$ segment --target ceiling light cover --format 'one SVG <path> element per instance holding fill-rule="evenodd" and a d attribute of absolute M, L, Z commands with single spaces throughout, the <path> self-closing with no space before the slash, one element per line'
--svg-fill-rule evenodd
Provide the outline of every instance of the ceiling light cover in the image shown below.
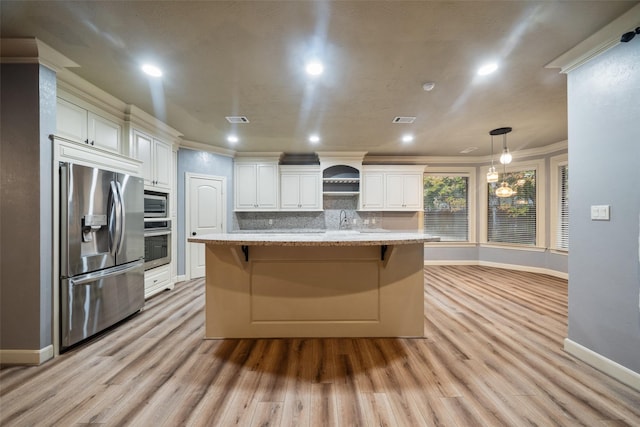
<path fill-rule="evenodd" d="M 155 77 L 160 77 L 164 74 L 162 72 L 158 67 L 151 64 L 143 64 L 141 68 L 143 72 L 150 76 Z"/>
<path fill-rule="evenodd" d="M 402 136 L 402 140 L 404 143 L 408 143 L 413 141 L 414 137 L 412 136 L 414 135 L 406 134 Z"/>
<path fill-rule="evenodd" d="M 489 63 L 480 67 L 477 72 L 478 75 L 483 76 L 490 74 L 494 72 L 498 69 L 498 67 L 497 63 Z"/>
<path fill-rule="evenodd" d="M 323 73 L 324 69 L 324 67 L 322 63 L 317 61 L 311 61 L 313 62 L 309 62 L 306 66 L 305 69 L 307 73 L 308 74 L 312 76 L 317 76 Z"/>
<path fill-rule="evenodd" d="M 230 135 L 227 137 L 227 141 L 231 143 L 236 143 L 240 140 L 239 139 L 236 135 Z"/>
<path fill-rule="evenodd" d="M 314 134 L 312 135 L 310 135 L 308 139 L 312 144 L 316 144 L 320 141 L 320 137 L 318 135 Z"/>

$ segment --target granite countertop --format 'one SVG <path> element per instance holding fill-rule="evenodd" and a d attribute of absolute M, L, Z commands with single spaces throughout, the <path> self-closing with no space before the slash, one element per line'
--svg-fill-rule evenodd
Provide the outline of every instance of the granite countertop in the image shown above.
<path fill-rule="evenodd" d="M 420 232 L 413 232 L 405 231 L 399 232 L 383 230 L 370 231 L 342 230 L 335 230 L 331 231 L 305 232 L 268 232 L 258 231 L 211 234 L 188 238 L 188 242 L 216 245 L 273 246 L 363 246 L 386 245 L 396 245 L 420 243 L 440 240 L 439 237 L 427 235 Z"/>

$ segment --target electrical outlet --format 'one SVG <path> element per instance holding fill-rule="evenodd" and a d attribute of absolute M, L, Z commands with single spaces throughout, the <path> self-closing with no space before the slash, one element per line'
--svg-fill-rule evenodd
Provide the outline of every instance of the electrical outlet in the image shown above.
<path fill-rule="evenodd" d="M 369 223 L 369 219 L 365 219 L 364 221 L 364 225 L 368 225 Z"/>
<path fill-rule="evenodd" d="M 268 219 L 268 223 L 269 225 L 273 225 L 273 219 Z"/>
<path fill-rule="evenodd" d="M 374 226 L 376 224 L 376 220 L 377 219 L 373 218 L 372 217 L 371 222 Z"/>

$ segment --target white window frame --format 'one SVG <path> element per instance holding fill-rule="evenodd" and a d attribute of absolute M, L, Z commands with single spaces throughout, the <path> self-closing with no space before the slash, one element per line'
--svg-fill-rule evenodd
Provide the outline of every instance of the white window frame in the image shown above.
<path fill-rule="evenodd" d="M 545 160 L 543 158 L 519 162 L 515 162 L 506 166 L 506 172 L 516 172 L 524 170 L 536 170 L 536 242 L 535 246 L 516 244 L 493 242 L 488 242 L 488 186 L 485 178 L 482 180 L 482 184 L 478 186 L 480 199 L 478 209 L 483 213 L 480 222 L 480 245 L 490 247 L 507 247 L 511 249 L 518 249 L 536 251 L 546 251 L 546 233 L 545 210 L 546 204 L 545 199 L 546 177 Z M 480 177 L 485 177 L 490 165 L 480 167 Z M 496 168 L 501 175 L 503 172 L 503 167 L 499 163 Z"/>
<path fill-rule="evenodd" d="M 468 178 L 467 200 L 468 224 L 468 241 L 452 242 L 431 242 L 425 243 L 425 246 L 445 246 L 452 247 L 477 246 L 476 214 L 477 198 L 476 183 L 477 167 L 427 167 L 424 174 L 426 176 L 460 176 Z M 424 209 L 422 210 L 421 226 L 424 227 Z"/>
<path fill-rule="evenodd" d="M 557 229 L 559 225 L 561 212 L 560 195 L 561 197 L 561 182 L 560 167 L 568 165 L 568 154 L 563 154 L 550 158 L 550 234 L 550 242 L 549 247 L 551 250 L 563 253 L 568 253 L 568 250 L 557 246 Z"/>

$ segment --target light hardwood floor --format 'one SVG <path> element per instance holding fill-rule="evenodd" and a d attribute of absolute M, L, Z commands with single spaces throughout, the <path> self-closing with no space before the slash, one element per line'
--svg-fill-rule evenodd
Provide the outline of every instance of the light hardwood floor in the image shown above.
<path fill-rule="evenodd" d="M 0 426 L 69 426 L 93 424 L 147 426 L 167 425 L 248 426 L 526 426 L 611 426 L 640 426 L 640 394 L 562 352 L 567 320 L 567 281 L 543 275 L 469 266 L 425 268 L 425 339 L 299 339 L 203 340 L 204 280 L 189 281 L 148 301 L 143 312 L 103 336 L 39 367 L 4 367 L 0 372 Z"/>

